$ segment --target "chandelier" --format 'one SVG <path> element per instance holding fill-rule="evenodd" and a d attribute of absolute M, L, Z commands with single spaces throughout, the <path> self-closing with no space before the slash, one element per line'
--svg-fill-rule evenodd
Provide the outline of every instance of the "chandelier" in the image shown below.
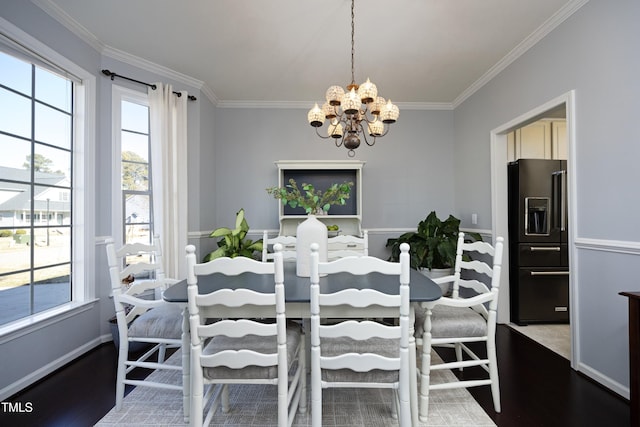
<path fill-rule="evenodd" d="M 369 80 L 360 85 L 355 83 L 354 72 L 354 57 L 355 53 L 354 44 L 354 0 L 351 0 L 351 83 L 346 86 L 346 91 L 340 86 L 335 85 L 328 88 L 325 95 L 326 101 L 320 109 L 317 102 L 307 115 L 309 124 L 316 129 L 316 134 L 323 139 L 333 138 L 337 147 L 344 146 L 348 151 L 349 158 L 355 156 L 354 150 L 360 146 L 361 136 L 367 145 L 373 146 L 377 138 L 385 136 L 388 132 L 390 125 L 396 122 L 399 116 L 399 108 L 389 100 L 385 101 L 384 97 L 378 96 L 376 85 Z M 324 123 L 326 118 L 329 122 L 327 132 L 327 136 L 323 136 L 318 130 Z M 373 139 L 368 139 L 367 135 Z"/>

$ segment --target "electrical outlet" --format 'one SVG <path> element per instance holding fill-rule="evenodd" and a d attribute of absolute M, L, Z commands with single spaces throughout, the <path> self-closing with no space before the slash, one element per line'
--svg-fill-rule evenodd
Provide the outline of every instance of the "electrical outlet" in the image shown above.
<path fill-rule="evenodd" d="M 478 221 L 478 218 L 476 213 L 472 213 L 471 217 L 471 221 L 473 225 L 477 225 Z"/>

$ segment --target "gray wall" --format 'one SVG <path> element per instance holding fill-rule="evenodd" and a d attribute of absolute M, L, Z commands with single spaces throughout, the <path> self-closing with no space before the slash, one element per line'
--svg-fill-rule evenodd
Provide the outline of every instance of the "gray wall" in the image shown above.
<path fill-rule="evenodd" d="M 572 270 L 576 283 L 576 304 L 571 308 L 578 313 L 578 369 L 623 393 L 628 393 L 627 300 L 618 295 L 618 291 L 638 289 L 637 280 L 629 279 L 630 267 L 640 265 L 640 228 L 637 221 L 640 206 L 637 187 L 639 179 L 637 161 L 640 155 L 640 132 L 637 122 L 640 111 L 640 58 L 638 54 L 640 2 L 633 0 L 592 0 L 455 110 L 455 155 L 458 162 L 455 188 L 457 212 L 478 212 L 480 228 L 491 228 L 490 131 L 571 90 L 575 90 L 575 121 L 576 137 L 574 166 L 577 209 L 571 215 L 578 218 L 573 239 L 576 257 L 572 261 Z"/>
<path fill-rule="evenodd" d="M 202 162 L 215 167 L 202 167 L 203 173 L 210 173 L 207 182 L 213 182 L 202 196 L 203 200 L 211 197 L 213 190 L 216 203 L 214 215 L 202 216 L 201 225 L 204 231 L 220 226 L 231 226 L 239 208 L 245 208 L 247 220 L 252 229 L 278 229 L 277 201 L 266 194 L 265 187 L 277 185 L 277 169 L 274 162 L 278 160 L 347 160 L 347 150 L 342 147 L 336 148 L 333 141 L 320 139 L 306 121 L 307 109 L 253 109 L 217 108 L 215 116 L 215 147 L 212 158 L 202 158 Z M 355 159 L 366 162 L 363 171 L 363 227 L 369 229 L 396 228 L 413 228 L 434 209 L 442 218 L 453 212 L 454 199 L 453 143 L 453 111 L 423 111 L 401 110 L 400 118 L 385 137 L 377 141 L 374 147 L 368 147 L 363 143 L 356 151 Z M 388 236 L 381 230 L 370 234 L 372 254 L 383 254 L 386 238 L 398 235 L 393 232 Z"/>

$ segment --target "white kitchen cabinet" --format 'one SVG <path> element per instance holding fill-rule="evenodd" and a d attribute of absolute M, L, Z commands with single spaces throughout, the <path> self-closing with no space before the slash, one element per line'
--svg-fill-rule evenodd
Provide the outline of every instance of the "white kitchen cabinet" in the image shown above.
<path fill-rule="evenodd" d="M 552 159 L 550 123 L 546 121 L 538 121 L 516 130 L 515 147 L 516 158 L 547 159 Z"/>
<path fill-rule="evenodd" d="M 361 235 L 362 205 L 362 171 L 365 162 L 348 160 L 343 161 L 285 160 L 280 160 L 275 162 L 278 169 L 278 186 L 282 187 L 288 184 L 290 178 L 294 178 L 300 188 L 303 183 L 313 184 L 315 188 L 323 191 L 330 185 L 334 183 L 354 182 L 351 193 L 346 205 L 332 205 L 327 215 L 320 215 L 316 217 L 327 225 L 338 225 L 340 234 Z M 306 215 L 301 208 L 293 209 L 282 204 L 281 200 L 273 200 L 278 204 L 280 228 L 279 234 L 295 236 L 298 224 L 306 219 Z"/>
<path fill-rule="evenodd" d="M 567 160 L 567 138 L 566 121 L 551 121 L 552 143 L 552 151 L 553 159 Z"/>
<path fill-rule="evenodd" d="M 566 121 L 557 119 L 542 119 L 521 128 L 517 129 L 509 134 L 507 139 L 508 147 L 508 158 L 510 162 L 521 158 L 534 159 L 557 159 L 566 160 Z"/>

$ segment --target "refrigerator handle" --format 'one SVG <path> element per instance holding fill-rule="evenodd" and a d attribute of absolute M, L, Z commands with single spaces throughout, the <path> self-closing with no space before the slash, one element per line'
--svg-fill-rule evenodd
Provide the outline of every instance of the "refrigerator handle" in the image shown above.
<path fill-rule="evenodd" d="M 560 203 L 561 208 L 560 211 L 561 218 L 560 225 L 560 229 L 562 232 L 566 231 L 566 220 L 565 220 L 567 212 L 566 211 L 566 197 L 567 193 L 566 174 L 566 170 L 562 170 L 559 174 L 561 182 Z"/>
<path fill-rule="evenodd" d="M 553 215 L 554 227 L 559 226 L 561 232 L 567 231 L 566 230 L 566 170 L 560 170 L 552 173 Z"/>
<path fill-rule="evenodd" d="M 556 276 L 560 275 L 563 276 L 567 276 L 571 273 L 568 271 L 532 271 L 528 274 L 530 274 L 530 276 Z"/>

